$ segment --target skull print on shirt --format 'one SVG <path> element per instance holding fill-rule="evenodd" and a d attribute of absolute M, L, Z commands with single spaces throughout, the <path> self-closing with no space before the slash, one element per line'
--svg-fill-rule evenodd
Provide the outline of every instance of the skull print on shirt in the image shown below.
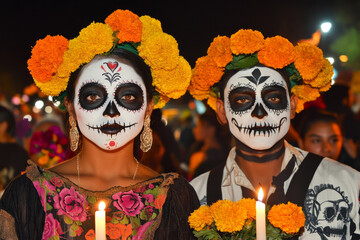
<path fill-rule="evenodd" d="M 142 79 L 130 65 L 116 60 L 112 58 L 103 58 L 101 59 L 95 59 L 88 64 L 83 70 L 78 80 L 75 90 L 76 95 L 74 100 L 75 112 L 77 117 L 78 125 L 83 135 L 102 149 L 113 150 L 122 147 L 139 134 L 143 125 L 147 102 L 145 85 Z"/>
<path fill-rule="evenodd" d="M 256 67 L 258 66 L 239 71 L 229 79 L 224 90 L 224 104 L 226 116 L 229 123 L 229 127 L 232 134 L 238 140 L 250 148 L 257 150 L 264 150 L 269 149 L 277 142 L 285 136 L 290 126 L 290 97 L 288 88 L 285 79 L 276 71 L 267 67 Z"/>

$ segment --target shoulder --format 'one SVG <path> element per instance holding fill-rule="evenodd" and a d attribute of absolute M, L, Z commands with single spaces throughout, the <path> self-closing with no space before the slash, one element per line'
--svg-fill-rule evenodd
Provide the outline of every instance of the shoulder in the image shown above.
<path fill-rule="evenodd" d="M 205 198 L 206 200 L 207 190 L 207 184 L 210 171 L 207 172 L 202 174 L 191 181 L 190 183 L 196 192 L 196 193 L 201 204 L 204 204 Z"/>

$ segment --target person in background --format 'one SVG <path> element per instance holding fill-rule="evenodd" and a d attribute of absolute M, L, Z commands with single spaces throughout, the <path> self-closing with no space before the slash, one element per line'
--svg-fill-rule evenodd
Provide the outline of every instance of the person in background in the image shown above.
<path fill-rule="evenodd" d="M 299 143 L 299 147 L 304 150 L 326 157 L 336 160 L 359 170 L 359 165 L 356 161 L 356 159 L 349 156 L 343 147 L 344 139 L 341 124 L 337 115 L 322 109 L 312 107 L 305 110 L 298 115 L 296 129 L 300 136 Z M 356 151 L 355 147 L 352 151 Z"/>
<path fill-rule="evenodd" d="M 189 178 L 191 179 L 214 168 L 219 164 L 225 161 L 227 156 L 227 151 L 224 145 L 228 143 L 221 134 L 225 132 L 221 130 L 221 126 L 216 117 L 215 113 L 211 108 L 208 111 L 198 117 L 197 124 L 193 129 L 193 133 L 195 138 L 197 142 L 196 143 L 199 148 L 190 156 L 189 165 Z"/>
<path fill-rule="evenodd" d="M 16 125 L 15 118 L 13 114 L 9 109 L 5 107 L 0 105 L 0 192 L 2 193 L 4 188 L 7 186 L 12 179 L 26 169 L 29 156 L 26 150 L 16 142 L 15 138 L 16 132 Z"/>

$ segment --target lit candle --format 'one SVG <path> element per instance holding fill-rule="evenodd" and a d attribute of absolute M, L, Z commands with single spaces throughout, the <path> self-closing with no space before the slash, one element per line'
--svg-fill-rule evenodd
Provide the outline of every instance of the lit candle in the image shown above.
<path fill-rule="evenodd" d="M 266 240 L 266 222 L 265 209 L 265 205 L 262 201 L 264 194 L 262 188 L 260 188 L 258 195 L 258 201 L 256 201 L 256 240 Z"/>
<path fill-rule="evenodd" d="M 106 221 L 105 219 L 106 217 L 105 210 L 104 210 L 106 206 L 104 202 L 102 200 L 99 204 L 99 211 L 96 211 L 95 214 L 95 239 L 98 240 L 106 240 L 106 229 L 105 225 Z"/>

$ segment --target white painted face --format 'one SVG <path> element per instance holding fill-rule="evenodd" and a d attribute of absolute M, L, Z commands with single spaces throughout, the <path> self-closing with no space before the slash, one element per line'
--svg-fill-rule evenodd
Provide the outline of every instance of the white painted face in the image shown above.
<path fill-rule="evenodd" d="M 270 149 L 276 143 L 285 136 L 289 129 L 290 125 L 290 98 L 288 88 L 285 80 L 278 72 L 270 68 L 264 67 L 253 67 L 249 69 L 239 71 L 229 79 L 224 90 L 224 104 L 226 115 L 232 135 L 245 145 L 256 150 L 263 150 Z"/>
<path fill-rule="evenodd" d="M 117 149 L 123 146 L 136 137 L 142 129 L 147 105 L 146 90 L 145 85 L 142 79 L 130 65 L 118 61 L 112 58 L 105 58 L 101 59 L 93 59 L 83 70 L 78 80 L 75 90 L 74 108 L 77 117 L 78 125 L 83 135 L 102 149 L 111 150 Z"/>

